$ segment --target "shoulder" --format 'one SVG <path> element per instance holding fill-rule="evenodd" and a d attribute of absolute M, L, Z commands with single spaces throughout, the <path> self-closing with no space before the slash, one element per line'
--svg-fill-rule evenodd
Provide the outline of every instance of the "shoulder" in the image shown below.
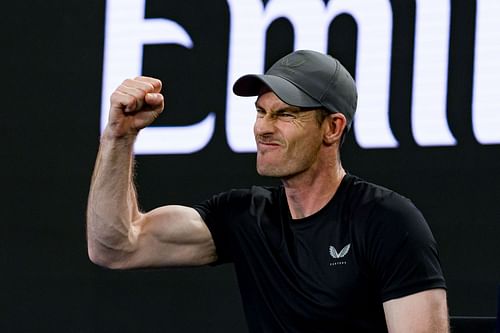
<path fill-rule="evenodd" d="M 227 191 L 219 193 L 213 196 L 210 200 L 237 201 L 246 201 L 254 199 L 258 199 L 271 200 L 276 197 L 281 188 L 279 187 L 253 186 L 250 186 L 252 187 L 231 189 Z"/>
<path fill-rule="evenodd" d="M 364 212 L 369 215 L 375 214 L 392 213 L 397 214 L 407 212 L 417 212 L 418 210 L 411 200 L 404 196 L 386 187 L 372 183 L 353 175 L 346 175 L 345 188 L 343 191 L 342 200 L 345 200 L 344 204 L 348 206 L 352 212 Z"/>
<path fill-rule="evenodd" d="M 356 235 L 361 253 L 380 288 L 380 294 L 383 301 L 405 296 L 428 289 L 446 287 L 440 265 L 437 246 L 430 227 L 423 215 L 409 199 L 389 189 L 355 178 L 352 182 L 350 187 L 351 197 L 357 200 L 357 204 L 350 208 L 354 217 L 350 221 L 355 225 Z"/>
<path fill-rule="evenodd" d="M 430 233 L 429 227 L 423 215 L 410 199 L 390 189 L 364 180 L 355 176 L 349 176 L 350 178 L 346 191 L 347 202 L 351 216 L 355 216 L 357 221 L 362 223 L 366 228 L 366 232 L 371 235 L 390 232 L 390 234 L 399 233 L 405 235 L 409 233 L 428 234 Z"/>
<path fill-rule="evenodd" d="M 222 207 L 226 210 L 240 210 L 243 208 L 249 208 L 256 203 L 261 203 L 263 202 L 272 203 L 278 200 L 279 194 L 282 189 L 281 187 L 252 186 L 247 188 L 230 189 L 230 190 L 213 195 L 212 197 L 204 201 L 193 206 L 196 210 L 201 211 L 217 210 Z"/>
<path fill-rule="evenodd" d="M 350 200 L 353 200 L 357 203 L 361 205 L 366 204 L 373 204 L 380 203 L 385 201 L 390 204 L 393 200 L 397 201 L 404 200 L 408 201 L 408 199 L 399 194 L 392 190 L 383 186 L 370 182 L 358 177 L 353 175 L 346 175 L 346 186 L 347 188 L 346 193 Z"/>

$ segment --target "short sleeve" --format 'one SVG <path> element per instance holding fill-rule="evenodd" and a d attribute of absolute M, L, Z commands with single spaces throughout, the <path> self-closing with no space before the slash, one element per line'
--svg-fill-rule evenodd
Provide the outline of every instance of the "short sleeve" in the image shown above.
<path fill-rule="evenodd" d="M 220 213 L 225 210 L 224 205 L 227 201 L 226 195 L 223 193 L 214 196 L 208 200 L 192 206 L 200 215 L 210 231 L 216 247 L 217 257 L 219 258 L 211 265 L 216 265 L 224 263 L 231 262 L 232 260 L 229 247 L 229 241 L 227 233 L 227 228 L 224 228 L 225 217 Z"/>
<path fill-rule="evenodd" d="M 388 300 L 405 296 L 425 290 L 437 288 L 446 288 L 438 253 L 437 245 L 430 228 L 420 211 L 407 199 L 395 193 L 391 193 L 376 204 L 368 221 L 367 240 L 368 255 L 381 292 L 380 296 L 383 302 Z"/>

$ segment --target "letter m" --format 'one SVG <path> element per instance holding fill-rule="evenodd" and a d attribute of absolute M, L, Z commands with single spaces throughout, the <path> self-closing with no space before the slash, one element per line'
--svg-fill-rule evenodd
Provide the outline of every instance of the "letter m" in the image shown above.
<path fill-rule="evenodd" d="M 388 106 L 390 79 L 390 58 L 392 34 L 392 13 L 389 0 L 341 0 L 329 1 L 326 6 L 322 0 L 270 0 L 264 8 L 261 0 L 227 0 L 230 8 L 230 42 L 228 66 L 228 80 L 226 118 L 226 129 L 228 142 L 232 150 L 238 152 L 249 152 L 256 151 L 252 130 L 255 114 L 252 98 L 248 99 L 234 96 L 231 89 L 232 85 L 241 75 L 249 73 L 262 73 L 264 69 L 266 31 L 273 21 L 282 17 L 289 20 L 294 30 L 294 49 L 310 49 L 322 52 L 327 52 L 328 33 L 331 22 L 336 16 L 344 13 L 352 16 L 358 25 L 358 36 L 356 78 L 359 94 L 358 109 L 354 124 L 355 137 L 360 146 L 367 148 L 372 147 L 394 147 L 398 145 L 392 133 L 389 123 Z"/>

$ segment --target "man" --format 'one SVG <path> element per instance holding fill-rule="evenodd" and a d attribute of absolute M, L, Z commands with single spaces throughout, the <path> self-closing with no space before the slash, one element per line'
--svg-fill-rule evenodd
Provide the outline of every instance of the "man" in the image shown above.
<path fill-rule="evenodd" d="M 227 191 L 193 207 L 164 206 L 145 213 L 139 211 L 133 181 L 133 144 L 139 131 L 153 122 L 163 109 L 160 80 L 144 77 L 124 81 L 112 95 L 109 122 L 103 134 L 90 192 L 88 211 L 88 244 L 90 260 L 100 265 L 120 269 L 148 267 L 234 263 L 250 332 L 448 332 L 448 324 L 445 285 L 434 240 L 426 221 L 409 200 L 385 188 L 371 184 L 349 174 L 343 169 L 340 158 L 340 147 L 353 119 L 357 101 L 355 82 L 335 58 L 317 52 L 302 50 L 287 55 L 272 66 L 265 75 L 247 75 L 239 79 L 233 87 L 234 93 L 244 96 L 257 96 L 254 131 L 257 148 L 257 170 L 260 175 L 278 177 L 283 181 L 280 187 L 258 187 Z"/>

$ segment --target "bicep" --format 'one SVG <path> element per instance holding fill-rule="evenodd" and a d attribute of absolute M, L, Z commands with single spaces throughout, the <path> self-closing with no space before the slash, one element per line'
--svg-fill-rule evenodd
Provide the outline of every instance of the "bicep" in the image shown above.
<path fill-rule="evenodd" d="M 134 246 L 125 263 L 125 268 L 183 266 L 194 266 L 208 264 L 217 259 L 214 243 L 210 231 L 197 211 L 190 207 L 170 205 L 161 207 L 144 214 L 131 225 L 130 240 Z"/>
<path fill-rule="evenodd" d="M 431 289 L 384 302 L 383 305 L 387 326 L 390 333 L 399 332 L 409 332 L 413 333 L 422 332 L 433 332 L 440 333 L 449 332 L 447 303 L 446 298 L 446 291 L 443 289 Z"/>

